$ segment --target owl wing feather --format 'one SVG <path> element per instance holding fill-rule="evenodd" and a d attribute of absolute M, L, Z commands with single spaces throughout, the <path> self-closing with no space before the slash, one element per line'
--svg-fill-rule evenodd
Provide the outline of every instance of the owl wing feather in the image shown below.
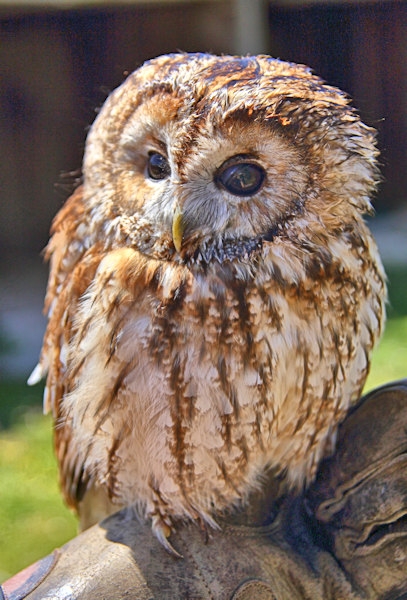
<path fill-rule="evenodd" d="M 79 300 L 90 284 L 101 258 L 101 246 L 97 243 L 88 248 L 86 242 L 81 235 L 81 225 L 84 221 L 87 212 L 83 199 L 83 189 L 81 185 L 70 197 L 54 219 L 51 229 L 51 238 L 45 250 L 45 258 L 50 261 L 50 271 L 44 307 L 44 311 L 48 317 L 48 323 L 43 343 L 43 347 L 39 363 L 29 381 L 32 385 L 48 373 L 44 395 L 44 413 L 51 412 L 55 423 L 54 446 L 60 470 L 60 484 L 68 505 L 75 508 L 89 486 L 89 476 L 85 474 L 83 464 L 72 451 L 71 437 L 72 433 L 71 425 L 63 416 L 63 397 L 70 392 L 71 381 L 67 374 L 66 354 L 76 326 L 75 319 Z"/>

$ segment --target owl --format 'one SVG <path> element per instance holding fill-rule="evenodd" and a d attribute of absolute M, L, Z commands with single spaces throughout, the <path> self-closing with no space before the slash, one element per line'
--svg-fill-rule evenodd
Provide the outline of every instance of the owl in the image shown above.
<path fill-rule="evenodd" d="M 370 201 L 379 181 L 374 130 L 363 124 L 343 93 L 320 80 L 306 67 L 262 56 L 237 57 L 177 53 L 146 62 L 109 96 L 88 133 L 83 164 L 83 181 L 55 218 L 46 254 L 51 266 L 45 304 L 48 320 L 41 357 L 29 383 L 46 376 L 45 409 L 52 411 L 62 488 L 69 504 L 80 508 L 92 492 L 117 507 L 133 507 L 148 520 L 161 543 L 171 551 L 169 536 L 178 523 L 190 520 L 216 528 L 219 515 L 245 505 L 250 494 L 260 488 L 270 469 L 283 475 L 288 489 L 300 490 L 312 481 L 320 460 L 332 449 L 338 425 L 359 397 L 369 369 L 370 354 L 383 328 L 386 296 L 385 276 L 376 246 L 362 216 L 372 211 Z"/>

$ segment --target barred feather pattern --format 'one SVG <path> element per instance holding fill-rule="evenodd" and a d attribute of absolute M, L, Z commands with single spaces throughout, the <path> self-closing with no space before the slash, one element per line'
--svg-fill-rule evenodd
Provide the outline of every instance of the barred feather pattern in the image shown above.
<path fill-rule="evenodd" d="M 134 506 L 151 521 L 162 543 L 177 520 L 192 519 L 216 526 L 216 515 L 244 503 L 271 467 L 285 476 L 288 486 L 298 489 L 312 481 L 321 458 L 333 448 L 337 426 L 360 396 L 369 368 L 371 352 L 383 328 L 386 297 L 385 277 L 375 243 L 363 219 L 379 181 L 374 131 L 363 124 L 343 93 L 316 78 L 307 68 L 265 57 L 218 57 L 202 54 L 175 54 L 151 60 L 131 75 L 105 102 L 87 138 L 82 183 L 56 217 L 46 253 L 51 265 L 45 306 L 49 319 L 40 362 L 31 380 L 47 375 L 45 407 L 54 414 L 56 447 L 63 491 L 69 503 L 75 507 L 92 487 L 100 487 L 117 506 Z M 229 160 L 232 165 L 254 165 L 264 173 L 264 181 L 252 194 L 241 196 L 218 181 Z M 152 154 L 164 157 L 166 170 L 152 176 L 149 160 Z"/>

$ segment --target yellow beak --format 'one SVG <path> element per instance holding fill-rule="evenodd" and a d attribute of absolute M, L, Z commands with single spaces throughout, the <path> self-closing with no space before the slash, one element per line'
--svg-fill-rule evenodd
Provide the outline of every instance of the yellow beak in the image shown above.
<path fill-rule="evenodd" d="M 176 207 L 173 218 L 172 229 L 172 234 L 174 246 L 178 253 L 181 251 L 183 238 L 184 229 L 185 229 L 183 220 L 183 216 L 181 211 L 179 207 Z"/>

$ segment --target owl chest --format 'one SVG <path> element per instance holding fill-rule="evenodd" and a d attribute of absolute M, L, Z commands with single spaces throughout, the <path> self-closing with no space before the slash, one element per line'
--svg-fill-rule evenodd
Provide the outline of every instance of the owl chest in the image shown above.
<path fill-rule="evenodd" d="M 205 421 L 205 427 L 222 429 L 222 420 L 231 420 L 243 426 L 244 420 L 251 423 L 257 406 L 268 407 L 274 395 L 273 388 L 278 388 L 280 379 L 285 380 L 281 394 L 301 376 L 301 369 L 296 369 L 296 360 L 302 364 L 302 345 L 311 344 L 304 329 L 304 318 L 287 318 L 290 308 L 283 297 L 258 288 L 221 285 L 217 282 L 207 289 L 192 289 L 186 294 L 174 295 L 167 301 L 161 297 L 147 298 L 144 306 L 137 307 L 138 314 L 133 318 L 129 318 L 122 331 L 116 352 L 120 364 L 133 364 L 126 372 L 127 387 L 139 398 L 136 402 L 154 420 L 156 414 L 166 415 L 165 427 L 171 427 L 174 422 L 183 422 L 188 432 Z"/>
<path fill-rule="evenodd" d="M 281 293 L 259 287 L 221 285 L 217 282 L 205 288 L 173 293 L 167 297 L 147 291 L 138 302 L 125 307 L 100 327 L 87 329 L 87 336 L 96 336 L 81 347 L 92 349 L 83 361 L 78 351 L 83 379 L 69 399 L 70 406 L 86 397 L 80 427 L 86 427 L 89 419 L 92 453 L 88 453 L 88 443 L 83 445 L 91 461 L 105 455 L 117 465 L 117 479 L 123 487 L 123 498 L 132 499 L 147 492 L 133 483 L 155 481 L 168 496 L 173 486 L 180 486 L 186 495 L 205 495 L 209 485 L 226 501 L 239 481 L 249 481 L 272 460 L 277 464 L 284 460 L 295 462 L 300 447 L 301 456 L 307 453 L 303 441 L 309 439 L 320 412 L 312 408 L 319 387 L 324 386 L 322 369 L 325 359 L 321 357 L 322 338 L 330 328 L 320 319 L 315 303 L 307 307 L 296 299 L 294 312 L 291 301 Z M 97 410 L 101 416 L 99 429 L 95 432 L 90 417 Z M 121 440 L 106 453 L 106 439 Z"/>
<path fill-rule="evenodd" d="M 237 287 L 228 288 L 224 285 L 217 284 L 208 289 L 193 289 L 184 296 L 174 297 L 168 302 L 157 299 L 146 330 L 143 335 L 143 349 L 146 354 L 146 360 L 165 373 L 173 387 L 178 387 L 181 380 L 184 384 L 191 384 L 194 379 L 204 379 L 208 386 L 218 381 L 219 385 L 223 385 L 231 371 L 240 369 L 244 370 L 257 360 L 258 343 L 263 334 L 276 327 L 270 312 L 257 294 Z M 274 315 L 276 322 L 280 319 L 277 311 Z M 211 373 L 209 377 L 208 368 Z"/>
<path fill-rule="evenodd" d="M 130 424 L 131 433 L 124 450 L 118 452 L 123 458 L 123 478 L 133 482 L 136 477 L 124 475 L 126 471 L 142 474 L 141 480 L 149 480 L 152 472 L 162 491 L 174 481 L 189 495 L 205 495 L 205 489 L 213 488 L 227 498 L 229 482 L 252 477 L 269 462 L 271 453 L 275 454 L 278 463 L 291 442 L 296 429 L 307 378 L 304 353 L 298 334 L 302 323 L 287 319 L 288 303 L 257 290 L 246 292 L 222 288 L 222 294 L 205 296 L 192 293 L 166 305 L 160 298 L 148 299 L 148 306 L 154 308 L 147 317 L 143 305 L 138 307 L 138 317 L 129 320 L 122 330 L 115 356 L 119 363 L 132 366 L 125 370 L 125 378 L 121 377 L 122 367 L 118 370 L 118 407 L 123 408 L 112 415 L 112 427 L 119 431 Z M 311 396 L 304 401 L 311 403 Z"/>

